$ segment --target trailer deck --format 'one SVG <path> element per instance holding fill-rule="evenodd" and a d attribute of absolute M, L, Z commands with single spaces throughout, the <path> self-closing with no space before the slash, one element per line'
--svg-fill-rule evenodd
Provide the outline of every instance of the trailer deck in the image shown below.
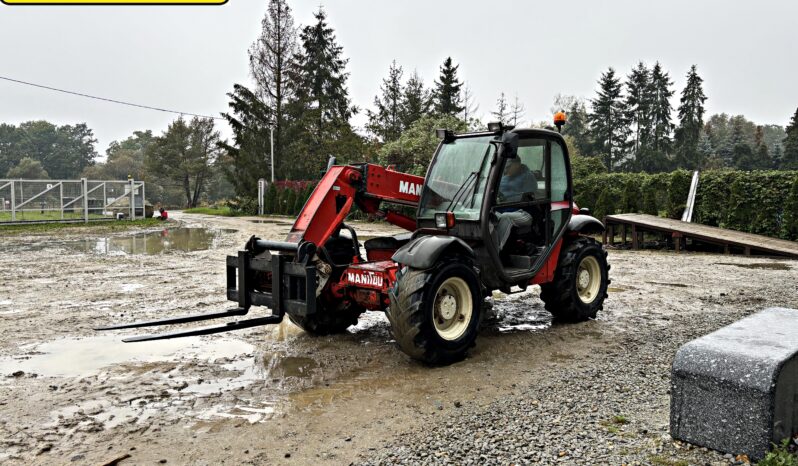
<path fill-rule="evenodd" d="M 628 235 L 631 235 L 631 247 L 636 250 L 641 246 L 643 233 L 652 233 L 672 237 L 677 252 L 681 252 L 685 247 L 687 239 L 724 247 L 724 253 L 739 252 L 749 256 L 753 253 L 798 258 L 798 242 L 779 239 L 753 234 L 644 214 L 618 214 L 605 217 L 606 230 L 603 238 L 604 244 L 615 245 L 615 234 L 620 230 L 622 244 L 626 244 Z"/>

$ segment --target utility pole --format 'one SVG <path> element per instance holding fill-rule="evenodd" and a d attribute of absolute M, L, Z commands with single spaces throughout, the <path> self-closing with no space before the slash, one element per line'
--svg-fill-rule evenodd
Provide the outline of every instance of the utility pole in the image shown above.
<path fill-rule="evenodd" d="M 274 125 L 270 125 L 270 136 L 271 158 L 271 181 L 273 184 L 275 180 L 274 161 Z"/>

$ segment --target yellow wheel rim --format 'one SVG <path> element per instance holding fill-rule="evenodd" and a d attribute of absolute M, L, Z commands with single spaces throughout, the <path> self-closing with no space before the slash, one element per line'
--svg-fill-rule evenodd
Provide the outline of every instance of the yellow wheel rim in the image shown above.
<path fill-rule="evenodd" d="M 577 269 L 576 280 L 576 286 L 579 298 L 584 304 L 589 304 L 595 301 L 598 295 L 601 285 L 601 269 L 597 259 L 592 256 L 586 256 L 580 263 Z"/>
<path fill-rule="evenodd" d="M 449 341 L 453 341 L 458 339 L 466 333 L 473 314 L 473 300 L 467 283 L 459 277 L 451 277 L 443 282 L 439 287 L 436 293 L 433 305 L 433 318 L 435 330 L 442 339 Z"/>

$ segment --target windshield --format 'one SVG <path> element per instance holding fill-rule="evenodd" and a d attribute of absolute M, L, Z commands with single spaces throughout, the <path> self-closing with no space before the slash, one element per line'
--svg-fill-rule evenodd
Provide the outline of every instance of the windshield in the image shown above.
<path fill-rule="evenodd" d="M 432 218 L 436 212 L 454 211 L 456 219 L 479 220 L 480 213 L 490 159 L 495 147 L 489 142 L 494 136 L 457 139 L 442 146 L 427 176 L 426 188 L 420 201 L 418 218 Z"/>

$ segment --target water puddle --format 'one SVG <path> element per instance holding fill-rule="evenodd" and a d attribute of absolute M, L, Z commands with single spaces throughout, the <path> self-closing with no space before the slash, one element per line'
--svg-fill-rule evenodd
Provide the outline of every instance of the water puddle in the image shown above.
<path fill-rule="evenodd" d="M 674 287 L 682 288 L 686 288 L 690 287 L 690 285 L 679 283 L 660 282 L 652 281 L 648 281 L 645 283 L 656 285 Z"/>
<path fill-rule="evenodd" d="M 791 270 L 791 268 L 788 264 L 784 263 L 716 263 L 716 265 L 721 265 L 732 266 L 749 269 L 768 270 Z"/>
<path fill-rule="evenodd" d="M 538 295 L 531 292 L 526 291 L 507 296 L 502 293 L 494 298 L 494 309 L 497 313 L 497 320 L 495 324 L 491 325 L 503 333 L 518 332 L 540 331 L 551 327 L 552 315 L 545 310 L 543 302 L 539 299 Z"/>
<path fill-rule="evenodd" d="M 126 236 L 104 237 L 65 242 L 65 246 L 80 252 L 101 255 L 120 255 L 139 254 L 154 255 L 172 251 L 191 252 L 215 248 L 224 234 L 235 232 L 238 230 L 226 229 L 185 228 L 181 227 Z"/>
<path fill-rule="evenodd" d="M 249 222 L 257 224 L 265 224 L 276 225 L 289 226 L 293 226 L 294 222 L 295 221 L 277 220 L 262 220 L 259 219 L 255 220 L 249 220 Z"/>
<path fill-rule="evenodd" d="M 226 338 L 202 339 L 198 337 L 185 338 L 177 340 L 161 340 L 139 344 L 123 343 L 118 335 L 102 335 L 84 338 L 67 338 L 21 347 L 22 353 L 13 357 L 0 359 L 0 376 L 9 376 L 20 373 L 56 377 L 82 377 L 95 374 L 108 367 L 127 363 L 134 364 L 188 360 L 203 360 L 212 361 L 224 358 L 230 359 L 241 356 L 251 355 L 254 349 L 251 345 L 241 340 Z"/>

